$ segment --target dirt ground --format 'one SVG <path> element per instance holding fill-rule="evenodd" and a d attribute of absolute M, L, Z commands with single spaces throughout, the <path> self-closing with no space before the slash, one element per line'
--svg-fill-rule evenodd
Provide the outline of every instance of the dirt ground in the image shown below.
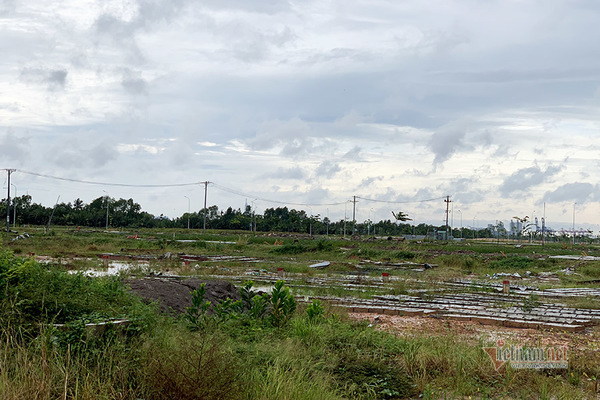
<path fill-rule="evenodd" d="M 366 313 L 348 313 L 350 318 L 361 321 L 369 321 L 379 329 L 404 336 L 419 335 L 439 336 L 446 335 L 451 335 L 476 342 L 481 338 L 494 342 L 500 339 L 515 343 L 548 347 L 567 345 L 571 348 L 575 348 L 596 351 L 600 351 L 600 326 L 594 326 L 582 332 L 570 333 L 562 331 L 512 328 L 484 325 L 476 323 L 450 320 L 428 317 L 413 317 L 395 316 Z"/>
<path fill-rule="evenodd" d="M 600 326 L 589 328 L 585 332 L 570 333 L 558 331 L 512 328 L 484 325 L 476 323 L 450 320 L 428 317 L 411 317 L 382 315 L 367 313 L 348 313 L 350 318 L 360 321 L 369 321 L 378 329 L 385 330 L 402 336 L 421 335 L 437 336 L 452 335 L 477 342 L 482 338 L 491 342 L 501 339 L 505 341 L 509 340 L 514 343 L 542 346 L 554 346 L 567 345 L 573 348 L 585 349 L 595 351 L 600 351 Z M 229 297 L 234 300 L 239 300 L 239 294 L 237 288 L 229 282 L 220 280 L 201 280 L 194 278 L 182 280 L 163 278 L 146 278 L 142 279 L 129 279 L 125 281 L 132 291 L 148 301 L 157 301 L 161 310 L 166 313 L 180 314 L 185 312 L 187 307 L 191 304 L 191 292 L 199 287 L 201 283 L 205 283 L 206 291 L 205 299 L 215 304 Z"/>
<path fill-rule="evenodd" d="M 130 287 L 132 291 L 147 301 L 157 301 L 161 311 L 167 313 L 180 314 L 185 312 L 187 307 L 191 305 L 191 291 L 199 288 L 202 283 L 205 283 L 206 292 L 205 299 L 215 304 L 229 297 L 233 300 L 239 300 L 239 294 L 237 288 L 229 282 L 218 280 L 200 280 L 195 278 L 191 278 L 182 280 L 159 278 L 145 278 L 143 279 L 129 279 L 125 281 L 125 284 Z"/>

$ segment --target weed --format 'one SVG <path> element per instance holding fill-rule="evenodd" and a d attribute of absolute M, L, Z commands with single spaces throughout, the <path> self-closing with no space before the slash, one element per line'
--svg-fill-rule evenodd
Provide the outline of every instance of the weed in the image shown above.
<path fill-rule="evenodd" d="M 535 294 L 531 293 L 528 297 L 523 300 L 523 303 L 520 308 L 525 312 L 530 312 L 535 308 L 540 307 L 542 303 L 539 301 L 539 297 Z"/>
<path fill-rule="evenodd" d="M 148 399 L 180 399 L 184 400 L 203 399 L 232 399 L 241 398 L 240 392 L 239 370 L 233 357 L 220 346 L 218 338 L 205 335 L 187 335 L 181 332 L 173 337 L 166 339 L 161 343 L 155 343 L 146 348 L 148 360 L 144 368 L 144 373 L 148 394 Z"/>
<path fill-rule="evenodd" d="M 416 258 L 416 254 L 410 251 L 405 250 L 401 250 L 390 255 L 391 258 L 393 259 L 408 260 Z"/>
<path fill-rule="evenodd" d="M 489 265 L 490 268 L 495 269 L 526 269 L 531 268 L 531 264 L 535 261 L 529 258 L 521 256 L 511 256 L 509 257 L 503 258 L 496 260 L 492 261 Z"/>
<path fill-rule="evenodd" d="M 278 254 L 298 254 L 306 252 L 311 250 L 307 247 L 308 246 L 298 243 L 294 243 L 290 244 L 285 244 L 281 246 L 275 248 L 271 250 L 271 253 Z"/>
<path fill-rule="evenodd" d="M 285 286 L 285 282 L 282 280 L 278 280 L 274 286 L 271 295 L 271 306 L 272 308 L 270 318 L 271 322 L 275 327 L 279 328 L 287 323 L 295 311 L 296 307 L 296 302 L 293 296 L 289 292 L 289 288 Z"/>
<path fill-rule="evenodd" d="M 333 250 L 334 247 L 332 242 L 327 240 L 320 240 L 317 242 L 316 249 L 317 251 L 324 252 Z"/>
<path fill-rule="evenodd" d="M 306 309 L 306 313 L 309 321 L 312 322 L 316 322 L 322 319 L 324 315 L 324 308 L 321 301 L 317 299 L 313 299 L 311 306 L 310 304 Z"/>

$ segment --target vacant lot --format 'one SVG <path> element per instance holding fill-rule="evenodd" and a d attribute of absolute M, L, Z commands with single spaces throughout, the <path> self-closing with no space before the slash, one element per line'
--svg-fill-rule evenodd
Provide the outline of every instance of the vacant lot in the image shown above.
<path fill-rule="evenodd" d="M 345 238 L 271 234 L 251 235 L 246 232 L 144 231 L 113 232 L 59 229 L 47 233 L 31 227 L 19 238 L 3 236 L 0 263 L 2 339 L 0 366 L 0 392 L 7 398 L 120 398 L 125 399 L 184 398 L 312 399 L 335 398 L 595 398 L 600 374 L 599 328 L 600 314 L 600 249 L 593 244 L 571 246 L 534 243 L 471 241 L 459 242 L 401 241 L 394 238 Z M 516 369 L 508 363 L 496 369 L 484 347 L 498 346 L 499 339 L 505 347 L 568 348 L 568 369 Z M 102 330 L 90 326 L 118 320 L 128 321 Z M 272 287 L 276 281 L 285 281 L 285 286 Z"/>

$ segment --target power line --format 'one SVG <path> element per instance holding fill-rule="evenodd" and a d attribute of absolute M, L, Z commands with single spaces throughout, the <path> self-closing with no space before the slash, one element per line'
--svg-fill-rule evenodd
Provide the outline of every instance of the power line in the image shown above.
<path fill-rule="evenodd" d="M 443 197 L 428 199 L 421 200 L 405 201 L 391 201 L 375 199 L 364 198 L 362 197 L 356 196 L 357 199 L 365 200 L 366 201 L 383 203 L 394 204 L 403 204 L 420 203 L 436 201 L 438 201 L 446 198 L 447 197 Z"/>
<path fill-rule="evenodd" d="M 347 202 L 329 203 L 302 203 L 286 202 L 264 198 L 250 194 L 245 193 L 217 184 L 213 182 L 213 186 L 223 191 L 238 195 L 243 197 L 252 198 L 269 203 L 273 203 L 286 205 L 309 206 L 328 206 L 343 205 Z"/>
<path fill-rule="evenodd" d="M 162 184 L 131 184 L 91 181 L 60 177 L 17 169 L 13 171 L 44 178 L 69 182 L 103 186 L 124 187 L 151 188 L 180 187 L 205 185 L 205 189 L 209 183 L 216 188 L 229 193 L 270 203 L 286 205 L 305 206 L 336 206 L 343 205 L 348 201 L 331 203 L 301 203 L 281 201 L 258 196 L 252 194 L 241 192 L 213 182 L 203 181 L 184 183 Z M 366 198 L 358 196 L 354 196 L 355 199 L 360 199 L 365 201 L 392 204 L 402 204 L 421 203 L 435 201 L 446 198 L 442 197 L 429 199 L 408 201 L 392 201 Z"/>
<path fill-rule="evenodd" d="M 45 178 L 70 182 L 106 186 L 131 187 L 160 188 L 161 187 L 175 187 L 194 186 L 199 185 L 205 182 L 180 183 L 170 184 L 129 184 L 115 183 L 99 182 L 82 180 L 67 178 L 58 177 L 50 175 L 43 174 L 17 169 L 16 171 L 26 174 Z"/>

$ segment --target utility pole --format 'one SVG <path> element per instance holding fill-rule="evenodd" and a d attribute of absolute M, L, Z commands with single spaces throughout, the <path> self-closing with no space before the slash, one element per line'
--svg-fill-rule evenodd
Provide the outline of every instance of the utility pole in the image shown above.
<path fill-rule="evenodd" d="M 188 207 L 187 224 L 187 228 L 189 231 L 190 227 L 190 211 L 191 211 L 190 207 L 191 201 L 190 203 L 190 198 L 188 196 L 184 196 L 188 201 Z"/>
<path fill-rule="evenodd" d="M 449 224 L 449 206 L 452 201 L 450 200 L 450 196 L 446 196 L 446 198 L 444 201 L 446 204 L 446 218 L 445 222 L 446 228 L 446 240 L 450 239 L 449 238 L 448 234 Z"/>
<path fill-rule="evenodd" d="M 206 228 L 207 210 L 207 186 L 209 182 L 207 181 L 203 182 L 203 183 L 205 187 L 204 200 L 204 208 L 203 227 L 203 234 L 207 233 L 206 232 Z"/>
<path fill-rule="evenodd" d="M 542 218 L 542 247 L 544 247 L 545 243 L 545 228 L 546 220 L 545 222 L 546 210 L 546 204 L 544 201 L 544 214 Z"/>
<path fill-rule="evenodd" d="M 356 221 L 356 196 L 353 196 L 353 227 L 352 234 L 353 236 L 357 233 L 355 231 Z"/>
<path fill-rule="evenodd" d="M 16 220 L 17 213 L 17 209 L 16 205 L 14 206 L 13 207 L 13 228 L 16 229 L 16 224 L 17 218 Z M 15 189 L 15 194 L 14 196 L 16 199 L 17 195 L 17 189 L 16 185 L 12 184 L 12 185 Z"/>
<path fill-rule="evenodd" d="M 573 234 L 572 243 L 574 249 L 575 243 L 575 211 L 576 203 L 573 203 L 573 221 L 572 230 Z"/>
<path fill-rule="evenodd" d="M 10 202 L 11 204 L 10 192 L 11 182 L 10 184 L 11 173 L 15 171 L 14 169 L 6 169 L 8 178 L 7 183 L 8 183 L 7 194 L 7 206 L 6 227 L 6 232 L 10 232 Z"/>

